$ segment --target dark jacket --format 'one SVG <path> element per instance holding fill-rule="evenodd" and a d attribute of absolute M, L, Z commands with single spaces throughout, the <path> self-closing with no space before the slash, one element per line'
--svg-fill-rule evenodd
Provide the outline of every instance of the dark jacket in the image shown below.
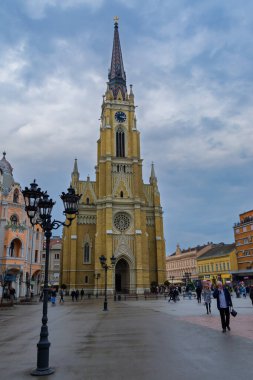
<path fill-rule="evenodd" d="M 226 289 L 228 288 L 223 288 L 224 293 L 226 301 L 228 307 L 232 307 L 233 306 L 232 303 L 230 292 Z M 217 300 L 217 307 L 219 311 L 220 309 L 220 305 L 219 294 L 219 290 L 217 289 L 215 289 L 213 293 L 213 298 L 216 298 Z"/>

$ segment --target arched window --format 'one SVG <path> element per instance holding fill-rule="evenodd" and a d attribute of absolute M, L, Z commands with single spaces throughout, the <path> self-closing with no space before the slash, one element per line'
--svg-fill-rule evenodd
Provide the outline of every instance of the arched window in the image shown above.
<path fill-rule="evenodd" d="M 123 198 L 123 191 L 120 192 L 120 197 Z"/>
<path fill-rule="evenodd" d="M 84 263 L 89 263 L 90 261 L 90 247 L 89 243 L 86 242 L 84 246 Z"/>
<path fill-rule="evenodd" d="M 119 127 L 116 133 L 116 156 L 119 157 L 125 157 L 125 135 L 124 130 L 120 127 Z"/>
<path fill-rule="evenodd" d="M 11 224 L 13 225 L 17 225 L 18 223 L 18 217 L 16 215 L 12 215 L 10 218 Z"/>
<path fill-rule="evenodd" d="M 88 284 L 89 283 L 89 279 L 88 276 L 85 276 L 85 284 Z"/>
<path fill-rule="evenodd" d="M 12 241 L 9 248 L 9 255 L 12 257 L 14 257 L 14 241 Z"/>
<path fill-rule="evenodd" d="M 15 189 L 13 196 L 13 201 L 14 203 L 18 203 L 19 197 L 19 193 L 18 189 Z"/>
<path fill-rule="evenodd" d="M 14 257 L 21 257 L 21 253 L 22 245 L 20 240 L 18 239 L 13 239 L 9 247 L 9 256 Z"/>
<path fill-rule="evenodd" d="M 89 198 L 86 198 L 86 203 L 88 206 L 90 202 Z"/>

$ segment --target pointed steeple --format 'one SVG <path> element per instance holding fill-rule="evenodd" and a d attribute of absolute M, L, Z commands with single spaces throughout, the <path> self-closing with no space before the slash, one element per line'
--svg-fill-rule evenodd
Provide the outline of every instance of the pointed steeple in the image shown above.
<path fill-rule="evenodd" d="M 79 174 L 78 170 L 77 159 L 75 159 L 74 164 L 74 166 L 72 174 L 72 182 L 74 183 L 79 180 Z"/>
<path fill-rule="evenodd" d="M 77 161 L 77 159 L 75 159 L 74 165 L 73 174 L 78 174 L 79 176 Z"/>
<path fill-rule="evenodd" d="M 109 82 L 109 87 L 113 94 L 113 98 L 116 99 L 120 90 L 124 101 L 127 94 L 126 81 L 126 75 L 124 69 L 122 54 L 121 50 L 119 34 L 118 29 L 118 21 L 119 19 L 116 15 L 114 18 L 114 35 L 112 55 L 111 61 L 111 65 L 108 76 Z"/>
<path fill-rule="evenodd" d="M 151 165 L 151 169 L 150 182 L 151 184 L 155 182 L 157 182 L 157 178 L 156 178 L 154 166 L 154 162 L 152 162 Z"/>

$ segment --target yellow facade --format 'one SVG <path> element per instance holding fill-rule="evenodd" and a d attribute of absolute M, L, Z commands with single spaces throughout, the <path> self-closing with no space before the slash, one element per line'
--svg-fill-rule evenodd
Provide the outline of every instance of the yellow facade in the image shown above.
<path fill-rule="evenodd" d="M 131 87 L 127 90 L 118 32 L 118 25 L 115 21 L 113 49 L 111 67 L 107 89 L 103 98 L 100 129 L 100 137 L 97 143 L 96 181 L 91 181 L 89 177 L 84 181 L 79 180 L 79 174 L 76 159 L 72 176 L 72 185 L 78 194 L 82 194 L 77 219 L 69 229 L 64 229 L 63 236 L 63 252 L 61 272 L 61 282 L 65 284 L 70 288 L 84 288 L 92 293 L 97 291 L 96 286 L 96 274 L 100 274 L 99 289 L 103 289 L 104 277 L 104 272 L 101 267 L 99 258 L 102 254 L 106 256 L 108 266 L 113 255 L 116 259 L 116 266 L 108 271 L 108 292 L 143 293 L 150 290 L 151 283 L 163 284 L 165 280 L 165 245 L 163 229 L 163 218 L 159 192 L 153 164 L 152 164 L 149 184 L 144 184 L 142 176 L 142 160 L 140 156 L 140 133 L 137 128 L 135 112 L 134 95 Z"/>
<path fill-rule="evenodd" d="M 238 267 L 235 246 L 232 244 L 229 245 L 219 244 L 208 252 L 208 253 L 201 256 L 197 258 L 197 263 L 198 269 L 199 279 L 206 280 L 215 281 L 220 280 L 223 282 L 232 281 L 232 276 L 231 272 L 238 269 Z M 223 250 L 225 245 L 226 250 Z"/>

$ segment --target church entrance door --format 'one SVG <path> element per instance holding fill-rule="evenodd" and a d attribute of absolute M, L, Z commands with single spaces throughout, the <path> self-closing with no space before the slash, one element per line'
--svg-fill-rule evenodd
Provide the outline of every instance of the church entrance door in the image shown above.
<path fill-rule="evenodd" d="M 125 293 L 129 293 L 130 289 L 130 274 L 129 265 L 125 259 L 120 259 L 116 265 L 115 272 L 115 286 L 116 292 Z"/>

